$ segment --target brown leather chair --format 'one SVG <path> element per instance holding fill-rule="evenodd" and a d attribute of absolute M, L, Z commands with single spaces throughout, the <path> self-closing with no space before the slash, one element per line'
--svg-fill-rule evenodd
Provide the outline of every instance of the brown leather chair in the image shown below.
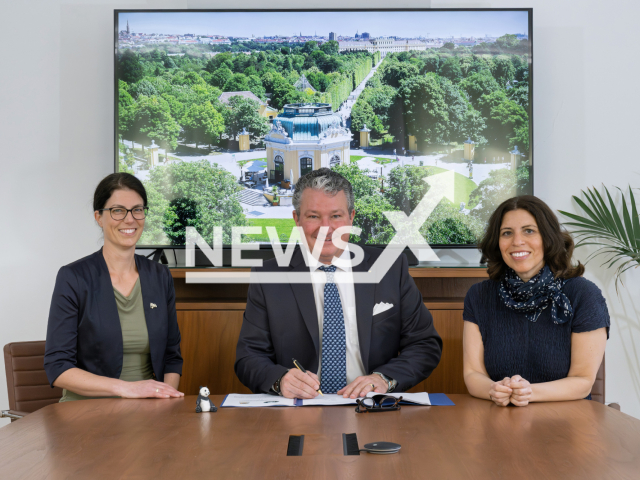
<path fill-rule="evenodd" d="M 596 376 L 596 379 L 592 387 L 591 394 L 593 400 L 603 404 L 605 404 L 605 360 L 604 355 L 602 362 Z M 621 406 L 617 403 L 612 403 L 607 405 L 619 411 Z"/>
<path fill-rule="evenodd" d="M 10 410 L 1 412 L 3 417 L 9 417 L 13 421 L 50 404 L 57 403 L 62 395 L 62 389 L 57 387 L 51 388 L 44 370 L 45 341 L 35 341 L 33 342 L 17 342 L 4 345 L 4 357 Z"/>
<path fill-rule="evenodd" d="M 598 371 L 596 377 L 595 381 L 592 387 L 591 394 L 592 400 L 596 401 L 600 403 L 605 403 L 605 359 L 603 358 L 602 362 Z"/>

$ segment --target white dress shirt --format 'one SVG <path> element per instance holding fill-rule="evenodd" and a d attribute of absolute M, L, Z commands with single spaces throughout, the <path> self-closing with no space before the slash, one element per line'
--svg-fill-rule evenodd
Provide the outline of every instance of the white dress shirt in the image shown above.
<path fill-rule="evenodd" d="M 346 357 L 347 385 L 358 377 L 366 375 L 360 351 L 356 313 L 354 283 L 350 263 L 351 258 L 347 247 L 339 258 L 350 264 L 343 268 L 337 265 L 334 275 L 334 279 L 340 296 L 345 324 L 346 344 Z M 320 350 L 319 357 L 319 365 L 317 375 L 321 380 L 321 369 L 323 322 L 325 273 L 317 269 L 324 264 L 311 260 L 309 268 L 311 273 L 314 296 L 318 317 Z"/>

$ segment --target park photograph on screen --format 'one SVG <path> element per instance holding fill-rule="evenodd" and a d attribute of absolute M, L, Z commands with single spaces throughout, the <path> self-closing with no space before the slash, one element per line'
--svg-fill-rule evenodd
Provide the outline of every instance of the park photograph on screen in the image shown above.
<path fill-rule="evenodd" d="M 438 181 L 453 181 L 452 193 L 442 197 L 419 230 L 430 245 L 457 247 L 476 245 L 493 210 L 506 198 L 533 193 L 531 74 L 532 60 L 531 9 L 507 10 L 465 10 L 203 11 L 115 11 L 115 171 L 133 173 L 147 188 L 149 209 L 140 246 L 185 246 L 185 227 L 192 226 L 211 245 L 214 227 L 223 227 L 223 244 L 231 244 L 232 226 L 262 227 L 261 232 L 243 236 L 243 241 L 265 243 L 271 240 L 265 227 L 275 227 L 279 241 L 287 241 L 294 226 L 292 200 L 299 177 L 325 166 L 340 173 L 352 182 L 355 196 L 355 224 L 362 232 L 351 241 L 385 246 L 396 232 L 384 212 L 403 211 L 408 217 Z"/>

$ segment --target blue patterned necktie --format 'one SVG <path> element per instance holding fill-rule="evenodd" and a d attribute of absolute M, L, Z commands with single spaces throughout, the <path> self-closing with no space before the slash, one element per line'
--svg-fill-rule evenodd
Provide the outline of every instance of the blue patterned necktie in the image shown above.
<path fill-rule="evenodd" d="M 334 278 L 335 265 L 318 267 L 326 273 L 326 282 L 324 288 L 324 306 L 321 365 L 321 392 L 333 394 L 342 388 L 346 386 L 346 341 L 343 311 L 339 294 Z"/>

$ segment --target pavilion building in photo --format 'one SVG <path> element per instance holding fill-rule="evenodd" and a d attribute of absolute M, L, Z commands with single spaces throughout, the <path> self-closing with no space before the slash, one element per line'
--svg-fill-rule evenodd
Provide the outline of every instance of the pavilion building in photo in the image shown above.
<path fill-rule="evenodd" d="M 338 114 L 332 112 L 331 105 L 326 103 L 311 103 L 309 104 L 288 104 L 284 106 L 284 112 L 280 114 L 273 120 L 272 129 L 263 140 L 266 146 L 267 166 L 270 180 L 277 182 L 287 179 L 296 184 L 299 178 L 309 172 L 320 168 L 349 163 L 350 159 L 349 154 L 352 133 L 342 125 L 342 117 Z"/>

